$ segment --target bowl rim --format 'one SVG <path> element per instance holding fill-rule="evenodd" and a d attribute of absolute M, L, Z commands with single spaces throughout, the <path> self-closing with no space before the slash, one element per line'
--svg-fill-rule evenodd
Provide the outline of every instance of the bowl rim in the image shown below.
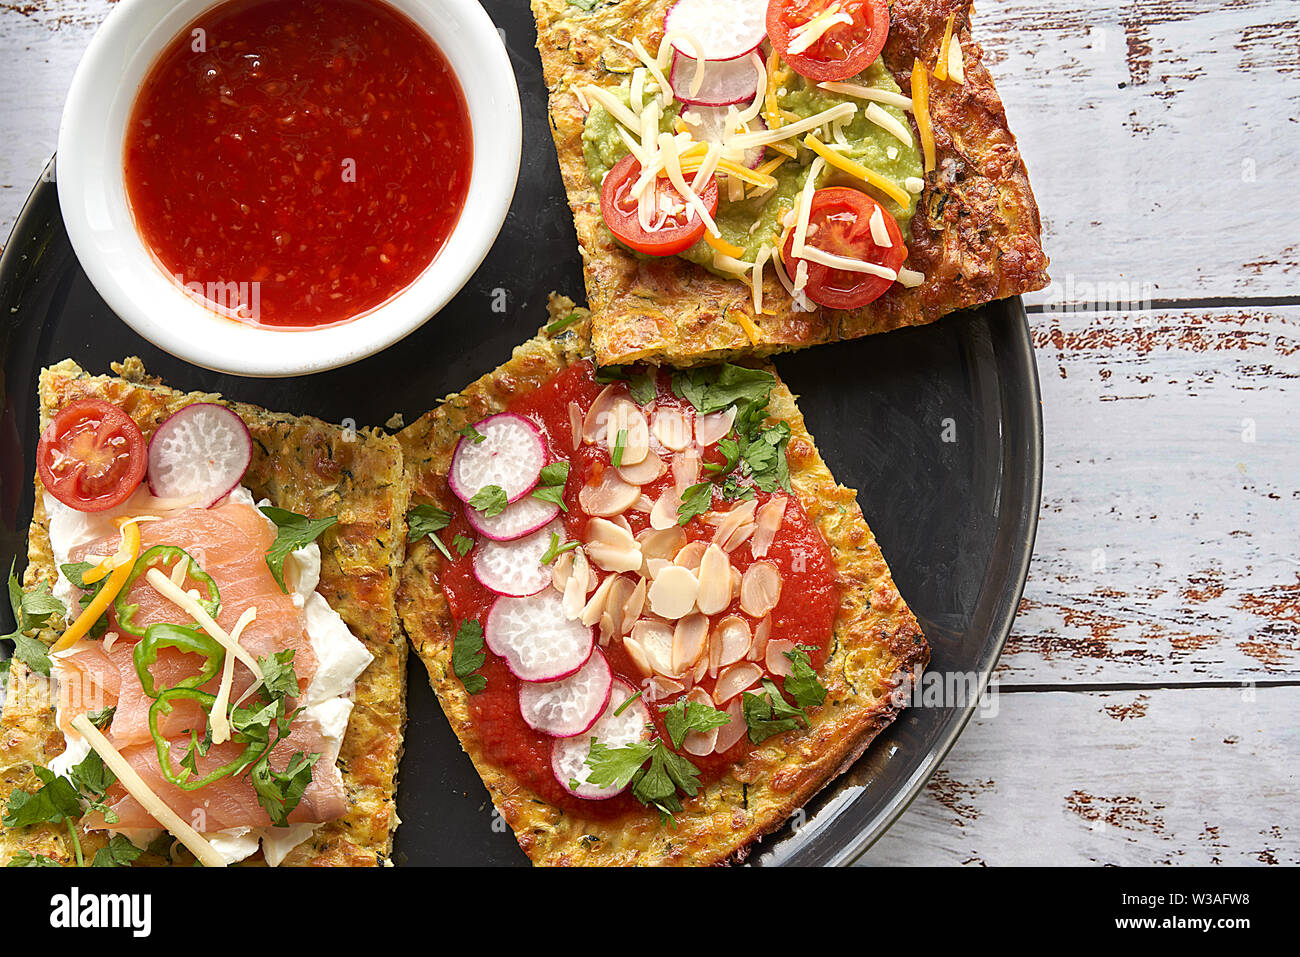
<path fill-rule="evenodd" d="M 146 340 L 194 365 L 240 376 L 275 377 L 311 374 L 346 365 L 381 351 L 418 329 L 458 293 L 482 263 L 504 224 L 516 187 L 522 151 L 522 119 L 517 84 L 502 35 L 476 0 L 376 0 L 402 14 L 438 47 L 460 83 L 471 125 L 472 159 L 470 184 L 456 226 L 422 274 L 382 304 L 351 320 L 314 328 L 280 329 L 236 321 L 206 308 L 164 272 L 136 228 L 126 197 L 123 157 L 127 120 L 142 84 L 161 52 L 193 21 L 228 0 L 121 0 L 97 30 L 74 74 L 59 127 L 56 179 L 61 212 L 74 252 L 95 289 L 117 316 Z"/>

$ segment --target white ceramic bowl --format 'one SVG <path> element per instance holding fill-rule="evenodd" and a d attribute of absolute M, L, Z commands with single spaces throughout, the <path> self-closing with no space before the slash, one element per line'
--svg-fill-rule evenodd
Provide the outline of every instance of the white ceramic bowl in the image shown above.
<path fill-rule="evenodd" d="M 95 35 L 74 76 L 60 127 L 56 174 L 62 215 L 77 257 L 100 295 L 135 331 L 159 347 L 193 364 L 233 374 L 262 377 L 307 374 L 348 364 L 382 350 L 417 329 L 456 294 L 482 262 L 502 226 L 515 189 L 521 151 L 520 105 L 513 71 L 498 32 L 476 0 L 384 0 L 426 31 L 447 59 L 462 84 L 472 127 L 473 151 L 471 181 L 459 222 L 434 260 L 414 282 L 363 316 L 330 327 L 282 330 L 237 321 L 207 309 L 164 273 L 136 230 L 128 204 L 123 169 L 125 132 L 136 94 L 158 56 L 186 26 L 222 0 L 121 0 Z"/>

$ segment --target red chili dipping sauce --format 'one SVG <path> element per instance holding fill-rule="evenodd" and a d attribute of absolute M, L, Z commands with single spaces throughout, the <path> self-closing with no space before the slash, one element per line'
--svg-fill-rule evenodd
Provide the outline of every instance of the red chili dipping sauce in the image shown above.
<path fill-rule="evenodd" d="M 152 68 L 135 102 L 127 131 L 124 162 L 128 197 L 140 235 L 166 270 L 217 310 L 244 320 L 277 327 L 317 327 L 352 319 L 383 303 L 416 279 L 438 254 L 461 215 L 471 175 L 472 129 L 462 90 L 442 53 L 414 23 L 379 0 L 234 0 L 208 11 L 175 39 Z"/>
<path fill-rule="evenodd" d="M 608 800 L 586 800 L 573 796 L 555 780 L 551 767 L 551 737 L 529 727 L 521 715 L 518 696 L 520 681 L 485 645 L 486 661 L 478 671 L 486 678 L 486 690 L 469 698 L 470 710 L 481 747 L 493 763 L 508 769 L 532 790 L 551 804 L 592 817 L 613 818 L 644 808 L 628 790 Z M 770 641 L 785 639 L 814 649 L 808 653 L 814 670 L 823 666 L 831 643 L 840 594 L 829 549 L 795 495 L 778 492 L 788 498 L 781 527 L 764 560 L 777 566 L 783 581 L 778 603 L 771 613 Z M 597 382 L 592 364 L 584 361 L 569 367 L 540 388 L 512 402 L 507 409 L 538 425 L 547 443 L 551 461 L 569 461 L 570 468 L 564 495 L 563 523 L 569 540 L 583 541 L 589 517 L 578 502 L 584 484 L 598 485 L 601 472 L 614 466 L 605 443 L 574 445 L 569 403 L 574 402 L 585 416 L 606 384 Z M 457 625 L 470 618 L 484 624 L 495 595 L 474 577 L 472 551 L 442 565 L 439 578 Z M 754 747 L 744 735 L 731 748 L 704 756 L 685 755 L 699 770 L 702 785 L 718 779 Z M 647 680 L 616 636 L 600 647 L 616 675 L 640 690 Z M 459 534 L 474 539 L 477 533 L 465 518 L 464 507 L 445 485 L 438 498 L 453 518 L 443 534 L 449 543 Z M 670 407 L 695 415 L 690 403 L 673 395 L 668 374 L 658 376 L 655 409 Z M 683 527 L 688 541 L 712 541 L 715 528 L 696 515 Z M 677 701 L 679 693 L 648 704 L 660 739 L 670 741 L 659 709 Z M 710 631 L 727 615 L 741 615 L 753 629 L 758 623 L 734 599 L 728 608 L 710 618 Z M 729 553 L 732 566 L 742 572 L 755 561 L 746 542 Z M 671 470 L 641 489 L 652 502 L 674 482 Z M 650 526 L 648 513 L 631 509 L 623 514 L 635 535 Z M 723 463 L 724 457 L 713 444 L 704 451 L 703 462 Z M 738 504 L 715 494 L 713 508 L 722 510 Z M 696 686 L 712 694 L 715 678 L 706 675 Z M 755 489 L 759 507 L 773 496 Z M 599 582 L 611 573 L 590 565 Z M 763 691 L 757 683 L 750 691 Z"/>

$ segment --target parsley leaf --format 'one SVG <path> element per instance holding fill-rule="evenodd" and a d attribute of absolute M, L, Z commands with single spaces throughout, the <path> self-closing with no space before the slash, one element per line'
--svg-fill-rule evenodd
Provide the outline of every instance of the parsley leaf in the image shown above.
<path fill-rule="evenodd" d="M 674 748 L 680 748 L 685 737 L 692 732 L 703 732 L 729 724 L 731 719 L 727 713 L 700 703 L 683 699 L 672 705 L 660 708 L 669 736 Z"/>
<path fill-rule="evenodd" d="M 473 539 L 458 533 L 453 539 L 452 545 L 456 550 L 460 557 L 464 557 L 473 547 L 475 543 Z"/>
<path fill-rule="evenodd" d="M 116 867 L 129 866 L 144 853 L 144 850 L 136 846 L 128 839 L 120 834 L 116 834 L 110 840 L 107 846 L 97 852 L 92 862 L 91 867 Z"/>
<path fill-rule="evenodd" d="M 564 511 L 568 511 L 563 499 L 566 484 L 570 469 L 570 462 L 554 462 L 543 467 L 540 474 L 539 487 L 533 490 L 532 497 L 557 505 Z"/>
<path fill-rule="evenodd" d="M 407 513 L 408 531 L 408 542 L 414 542 L 427 534 L 432 542 L 447 559 L 451 560 L 450 552 L 436 533 L 449 525 L 451 518 L 450 513 L 434 505 L 422 504 L 414 507 Z"/>
<path fill-rule="evenodd" d="M 27 665 L 33 672 L 49 677 L 51 665 L 47 647 L 42 641 L 27 634 L 47 625 L 53 616 L 63 617 L 66 613 L 66 607 L 50 593 L 48 584 L 43 582 L 34 591 L 24 591 L 15 571 L 15 567 L 12 562 L 8 580 L 8 594 L 15 625 L 14 631 L 6 635 L 0 635 L 0 639 L 14 642 L 13 657 Z"/>
<path fill-rule="evenodd" d="M 547 486 L 563 485 L 567 480 L 570 470 L 570 463 L 566 461 L 549 463 L 540 470 L 540 483 Z"/>
<path fill-rule="evenodd" d="M 467 425 L 456 433 L 475 444 L 485 441 L 486 436 L 481 433 L 472 425 Z"/>
<path fill-rule="evenodd" d="M 750 403 L 764 408 L 777 381 L 771 372 L 724 363 L 699 369 L 681 370 L 673 375 L 672 388 L 674 394 L 691 402 L 701 414 L 708 414 L 742 402 Z"/>
<path fill-rule="evenodd" d="M 748 735 L 751 742 L 757 744 L 777 734 L 784 733 L 807 725 L 807 716 L 802 709 L 790 705 L 782 696 L 775 684 L 769 679 L 765 678 L 762 683 L 765 690 L 760 694 L 745 692 L 742 698 L 742 710 L 748 729 Z"/>
<path fill-rule="evenodd" d="M 678 508 L 678 519 L 677 524 L 684 526 L 694 517 L 707 511 L 711 505 L 714 486 L 708 482 L 701 482 L 686 488 L 682 495 L 682 501 Z"/>
<path fill-rule="evenodd" d="M 661 740 L 635 742 L 626 746 L 611 748 L 593 738 L 586 764 L 589 770 L 587 781 L 598 787 L 622 788 L 631 785 L 631 792 L 643 805 L 656 807 L 668 819 L 683 808 L 677 794 L 678 789 L 692 797 L 699 791 L 698 769 L 687 759 L 670 750 Z"/>
<path fill-rule="evenodd" d="M 794 700 L 795 704 L 801 708 L 820 706 L 826 699 L 828 691 L 820 682 L 811 664 L 808 652 L 809 647 L 801 645 L 790 651 L 785 652 L 785 656 L 792 664 L 791 672 L 784 678 L 784 689 Z"/>
<path fill-rule="evenodd" d="M 485 661 L 483 630 L 482 626 L 477 620 L 467 619 L 461 623 L 453 642 L 452 657 L 452 666 L 454 674 L 461 680 L 468 693 L 477 694 L 485 690 L 487 685 L 486 678 L 481 674 L 476 673 Z"/>
<path fill-rule="evenodd" d="M 265 687 L 270 695 L 277 697 L 291 696 L 296 697 L 300 694 L 300 686 L 294 664 L 294 649 L 273 653 L 270 657 L 257 659 Z"/>
<path fill-rule="evenodd" d="M 23 849 L 7 862 L 6 867 L 60 867 L 64 866 L 58 861 L 42 854 L 33 854 Z"/>
<path fill-rule="evenodd" d="M 477 491 L 469 500 L 467 504 L 488 518 L 494 517 L 504 511 L 508 503 L 507 493 L 499 485 L 487 485 Z"/>
<path fill-rule="evenodd" d="M 44 767 L 36 766 L 32 769 L 43 785 L 33 793 L 17 788 L 10 794 L 6 810 L 0 821 L 7 827 L 22 827 L 41 823 L 60 824 L 66 819 L 75 820 L 82 815 L 81 796 L 69 777 L 57 776 Z"/>
<path fill-rule="evenodd" d="M 321 755 L 317 754 L 306 755 L 298 751 L 290 759 L 283 771 L 277 771 L 271 766 L 268 754 L 256 763 L 250 771 L 249 778 L 257 795 L 259 804 L 266 810 L 275 827 L 288 827 L 288 815 L 299 803 L 306 788 L 312 779 L 312 768 Z"/>
<path fill-rule="evenodd" d="M 84 574 L 95 566 L 90 562 L 82 562 L 63 564 L 60 569 L 64 576 L 71 584 L 82 592 L 79 601 L 80 607 L 84 611 L 99 593 L 107 581 L 106 577 L 92 584 L 86 584 L 83 578 Z M 102 637 L 107 630 L 108 618 L 107 609 L 90 628 L 88 634 L 92 638 Z"/>
<path fill-rule="evenodd" d="M 87 718 L 92 725 L 97 729 L 102 730 L 108 726 L 112 721 L 116 710 L 116 706 L 110 706 L 101 710 L 87 713 Z"/>
<path fill-rule="evenodd" d="M 624 746 L 611 748 L 592 737 L 590 750 L 585 762 L 590 770 L 587 779 L 592 785 L 601 788 L 625 788 L 650 757 L 657 742 L 640 741 Z"/>
<path fill-rule="evenodd" d="M 272 506 L 262 506 L 259 510 L 277 526 L 277 538 L 266 552 L 266 562 L 274 577 L 284 593 L 288 591 L 283 578 L 283 567 L 285 559 L 293 552 L 313 542 L 324 532 L 338 522 L 337 515 L 319 519 L 312 519 L 285 509 Z"/>
<path fill-rule="evenodd" d="M 563 486 L 536 487 L 531 494 L 534 498 L 557 505 L 564 511 L 569 511 L 563 500 L 564 490 Z"/>
<path fill-rule="evenodd" d="M 613 365 L 598 368 L 595 375 L 596 381 L 602 383 L 617 381 L 627 381 L 632 399 L 639 405 L 645 405 L 652 401 L 657 395 L 656 377 L 653 373 L 631 371 L 629 367 Z"/>

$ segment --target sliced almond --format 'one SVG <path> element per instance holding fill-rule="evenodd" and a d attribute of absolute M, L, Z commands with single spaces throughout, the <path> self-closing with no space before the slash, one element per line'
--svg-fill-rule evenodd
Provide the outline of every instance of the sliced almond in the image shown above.
<path fill-rule="evenodd" d="M 697 756 L 702 756 L 712 753 L 715 747 L 720 729 L 716 727 L 704 732 L 694 732 L 687 734 L 683 740 L 683 748 L 687 753 Z M 707 694 L 700 689 L 696 688 L 687 694 L 687 700 L 705 706 L 711 706 L 712 702 Z"/>
<path fill-rule="evenodd" d="M 709 658 L 707 653 L 700 656 L 695 665 L 692 675 L 693 681 L 697 684 L 703 680 L 709 669 Z M 710 646 L 712 642 L 710 639 Z"/>
<path fill-rule="evenodd" d="M 571 550 L 560 553 L 552 562 L 552 586 L 563 595 L 567 583 L 572 574 L 573 564 L 573 554 Z"/>
<path fill-rule="evenodd" d="M 770 617 L 764 617 L 757 625 L 754 630 L 754 637 L 747 658 L 753 661 L 765 660 L 766 648 L 770 637 L 772 625 Z"/>
<path fill-rule="evenodd" d="M 661 573 L 663 569 L 671 565 L 670 561 L 658 558 L 646 559 L 644 569 L 646 577 L 653 581 Z"/>
<path fill-rule="evenodd" d="M 686 543 L 686 533 L 680 526 L 675 525 L 666 529 L 645 529 L 635 537 L 645 559 L 662 559 L 670 562 Z"/>
<path fill-rule="evenodd" d="M 733 426 L 737 411 L 734 405 L 726 410 L 705 415 L 697 419 L 695 427 L 695 439 L 698 444 L 706 447 L 716 443 L 730 432 Z"/>
<path fill-rule="evenodd" d="M 601 647 L 607 646 L 611 639 L 618 634 L 618 628 L 612 615 L 610 606 L 608 606 L 600 618 L 599 627 L 598 641 Z"/>
<path fill-rule="evenodd" d="M 595 444 L 603 440 L 609 421 L 609 415 L 615 404 L 619 400 L 622 384 L 615 382 L 608 385 L 602 390 L 588 410 L 583 422 L 582 431 L 582 440 L 588 444 Z"/>
<path fill-rule="evenodd" d="M 595 485 L 585 484 L 579 492 L 579 505 L 587 514 L 595 516 L 610 516 L 619 515 L 633 506 L 641 494 L 639 486 L 627 483 L 620 478 L 615 469 L 609 468 L 602 473 L 600 483 Z"/>
<path fill-rule="evenodd" d="M 572 442 L 572 448 L 576 451 L 580 446 L 582 442 L 583 430 L 583 422 L 584 418 L 579 405 L 576 401 L 571 400 L 568 405 L 568 409 L 570 421 Z"/>
<path fill-rule="evenodd" d="M 729 553 L 734 551 L 741 545 L 750 539 L 757 529 L 757 523 L 750 522 L 741 526 L 732 533 L 722 544 L 723 549 Z"/>
<path fill-rule="evenodd" d="M 649 675 L 653 673 L 646 651 L 640 642 L 629 634 L 623 638 L 622 643 L 633 663 L 642 675 Z"/>
<path fill-rule="evenodd" d="M 782 583 L 779 571 L 774 565 L 765 561 L 761 561 L 753 564 L 743 572 L 741 585 L 740 602 L 742 609 L 753 618 L 763 618 L 775 608 L 780 598 Z"/>
<path fill-rule="evenodd" d="M 739 598 L 742 581 L 742 573 L 734 566 L 731 567 L 731 595 L 733 601 Z"/>
<path fill-rule="evenodd" d="M 629 634 L 640 617 L 644 608 L 647 591 L 647 581 L 642 577 L 637 582 L 625 603 L 623 608 L 620 627 L 623 634 Z"/>
<path fill-rule="evenodd" d="M 718 522 L 712 539 L 714 543 L 725 547 L 725 543 L 743 526 L 753 522 L 757 506 L 756 499 L 743 502 L 722 514 Z"/>
<path fill-rule="evenodd" d="M 631 484 L 646 485 L 657 480 L 667 471 L 668 464 L 659 454 L 647 454 L 635 465 L 629 463 L 625 456 L 622 464 L 618 469 L 619 475 L 625 481 Z"/>
<path fill-rule="evenodd" d="M 698 575 L 703 557 L 709 545 L 702 541 L 691 541 L 681 548 L 674 557 L 673 564 L 689 569 Z"/>
<path fill-rule="evenodd" d="M 676 565 L 670 565 L 662 570 L 649 587 L 647 592 L 650 608 L 653 613 L 669 620 L 676 620 L 686 616 L 694 609 L 699 587 L 698 580 L 692 570 Z"/>
<path fill-rule="evenodd" d="M 606 610 L 611 592 L 618 576 L 609 574 L 599 585 L 582 610 L 580 620 L 582 624 L 590 627 L 597 623 Z"/>
<path fill-rule="evenodd" d="M 725 710 L 731 720 L 728 724 L 721 726 L 718 730 L 718 736 L 715 742 L 715 752 L 720 754 L 727 751 L 738 743 L 746 735 L 747 727 L 743 717 L 742 702 L 741 697 L 733 697 L 730 703 Z"/>
<path fill-rule="evenodd" d="M 634 626 L 630 638 L 643 649 L 646 662 L 653 673 L 678 679 L 681 675 L 672 669 L 673 629 L 666 623 L 642 618 Z"/>
<path fill-rule="evenodd" d="M 650 525 L 653 530 L 663 530 L 678 527 L 678 510 L 681 504 L 680 494 L 674 489 L 670 487 L 663 492 L 653 506 L 650 513 Z"/>
<path fill-rule="evenodd" d="M 675 486 L 679 496 L 688 488 L 699 482 L 701 456 L 698 449 L 690 448 L 673 455 L 671 465 Z"/>
<path fill-rule="evenodd" d="M 647 680 L 645 686 L 646 690 L 645 697 L 652 703 L 678 695 L 685 689 L 681 682 L 657 676 Z"/>
<path fill-rule="evenodd" d="M 591 561 L 604 570 L 617 573 L 637 571 L 642 567 L 643 559 L 640 548 L 630 531 L 621 524 L 602 518 L 594 518 L 589 521 L 586 529 L 587 541 L 585 549 Z"/>
<path fill-rule="evenodd" d="M 592 578 L 589 565 L 581 547 L 572 550 L 573 562 L 572 572 L 565 585 L 562 602 L 562 612 L 568 620 L 575 620 L 580 617 L 586 604 L 586 597 L 589 592 Z"/>
<path fill-rule="evenodd" d="M 794 642 L 786 639 L 779 639 L 767 642 L 764 657 L 764 662 L 768 671 L 774 676 L 783 677 L 789 674 L 792 669 L 792 662 L 786 657 L 786 653 L 793 651 L 796 647 Z"/>
<path fill-rule="evenodd" d="M 719 645 L 718 667 L 726 667 L 744 659 L 750 651 L 753 637 L 749 624 L 745 619 L 735 615 L 728 615 L 720 621 L 714 633 Z"/>
<path fill-rule="evenodd" d="M 632 506 L 632 510 L 646 514 L 650 513 L 653 507 L 653 501 L 643 492 Z"/>
<path fill-rule="evenodd" d="M 707 650 L 709 631 L 709 620 L 704 614 L 694 613 L 680 619 L 674 629 L 672 657 L 672 671 L 676 674 L 684 674 L 693 668 Z"/>
<path fill-rule="evenodd" d="M 708 655 L 708 673 L 710 677 L 716 678 L 721 665 L 720 663 L 722 646 L 722 636 L 719 629 L 714 629 L 710 636 Z"/>
<path fill-rule="evenodd" d="M 611 576 L 613 582 L 605 607 L 605 614 L 609 619 L 609 626 L 611 634 L 621 634 L 624 611 L 628 601 L 635 587 L 634 581 L 624 574 Z M 602 616 L 602 629 L 606 626 Z"/>
<path fill-rule="evenodd" d="M 756 558 L 765 558 L 781 526 L 788 501 L 785 496 L 774 496 L 757 510 L 757 529 L 754 534 L 750 546 L 750 552 Z"/>
<path fill-rule="evenodd" d="M 653 413 L 652 428 L 656 438 L 665 448 L 675 452 L 680 452 L 691 444 L 691 425 L 684 413 L 676 409 L 662 408 Z"/>
<path fill-rule="evenodd" d="M 699 593 L 697 597 L 697 604 L 701 612 L 706 615 L 718 614 L 731 603 L 731 565 L 726 553 L 717 544 L 710 544 L 705 549 L 699 565 Z"/>
<path fill-rule="evenodd" d="M 612 406 L 606 432 L 606 444 L 613 461 L 620 434 L 623 440 L 623 447 L 618 466 L 636 466 L 648 457 L 650 440 L 648 423 L 638 407 L 631 400 L 621 399 Z"/>
<path fill-rule="evenodd" d="M 761 668 L 750 662 L 742 662 L 733 665 L 721 672 L 715 684 L 713 696 L 715 703 L 720 706 L 755 684 L 763 673 Z"/>

